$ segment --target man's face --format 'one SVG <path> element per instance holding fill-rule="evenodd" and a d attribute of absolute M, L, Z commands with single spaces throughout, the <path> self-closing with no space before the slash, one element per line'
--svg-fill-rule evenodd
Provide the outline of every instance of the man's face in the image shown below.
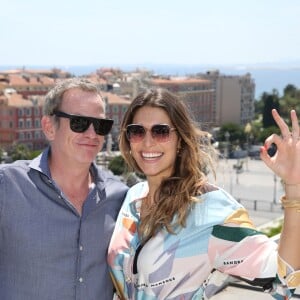
<path fill-rule="evenodd" d="M 81 133 L 73 132 L 70 128 L 70 119 L 66 118 L 60 117 L 59 122 L 59 126 L 54 126 L 54 134 L 51 140 L 52 155 L 59 155 L 62 160 L 66 163 L 89 164 L 94 160 L 98 152 L 103 148 L 104 136 L 96 134 L 92 123 L 87 130 Z M 77 88 L 74 88 L 65 92 L 60 110 L 65 113 L 97 118 L 105 118 L 104 104 L 101 98 L 98 94 L 91 92 L 83 91 Z"/>

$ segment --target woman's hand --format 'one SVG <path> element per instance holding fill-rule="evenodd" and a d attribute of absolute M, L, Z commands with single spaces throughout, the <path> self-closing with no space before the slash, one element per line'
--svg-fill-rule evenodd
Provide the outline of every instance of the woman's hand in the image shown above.
<path fill-rule="evenodd" d="M 292 125 L 291 132 L 288 126 L 275 109 L 273 109 L 272 114 L 274 119 L 281 131 L 281 136 L 273 134 L 266 139 L 264 147 L 261 148 L 261 158 L 270 169 L 283 180 L 285 184 L 289 185 L 293 185 L 300 184 L 300 140 L 299 136 L 300 132 L 298 120 L 295 110 L 291 110 L 291 117 Z M 277 146 L 277 150 L 273 157 L 270 156 L 267 151 L 271 146 L 272 142 Z"/>
<path fill-rule="evenodd" d="M 274 108 L 272 114 L 275 121 L 279 127 L 282 135 L 273 134 L 266 139 L 264 147 L 261 148 L 261 158 L 270 169 L 284 181 L 285 185 L 285 196 L 281 199 L 284 210 L 284 221 L 279 243 L 278 252 L 280 259 L 283 263 L 283 265 L 287 264 L 295 270 L 300 270 L 300 238 L 300 220 L 299 216 L 300 202 L 300 152 L 299 127 L 298 120 L 295 110 L 291 111 L 292 126 L 291 131 L 287 125 Z M 285 278 L 289 286 L 294 286 L 289 280 L 295 278 L 300 281 L 300 276 L 294 273 L 289 274 L 281 271 L 289 269 L 286 267 L 280 267 L 279 270 L 280 277 Z M 267 151 L 273 142 L 278 149 L 274 155 L 270 156 Z"/>

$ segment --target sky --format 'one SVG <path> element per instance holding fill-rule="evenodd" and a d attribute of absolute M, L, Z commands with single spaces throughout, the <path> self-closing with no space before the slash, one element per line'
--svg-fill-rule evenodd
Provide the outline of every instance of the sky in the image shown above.
<path fill-rule="evenodd" d="M 294 0 L 154 0 L 44 0 L 11 0 L 1 1 L 0 10 L 0 66 L 10 65 L 31 66 L 37 65 L 58 66 L 106 64 L 187 64 L 238 65 L 287 63 L 300 67 L 300 0 Z"/>

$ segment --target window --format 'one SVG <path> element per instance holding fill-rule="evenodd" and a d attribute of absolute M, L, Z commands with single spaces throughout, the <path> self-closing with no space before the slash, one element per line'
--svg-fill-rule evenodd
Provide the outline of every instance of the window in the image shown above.
<path fill-rule="evenodd" d="M 18 128 L 24 128 L 24 123 L 23 119 L 19 119 L 18 124 Z"/>
<path fill-rule="evenodd" d="M 26 128 L 31 128 L 32 127 L 32 123 L 31 119 L 27 119 L 26 122 Z"/>
<path fill-rule="evenodd" d="M 25 108 L 26 116 L 31 116 L 31 108 Z"/>
<path fill-rule="evenodd" d="M 40 119 L 35 119 L 34 126 L 34 128 L 40 128 L 41 127 L 40 123 Z"/>
<path fill-rule="evenodd" d="M 27 140 L 31 140 L 32 138 L 32 133 L 31 132 L 27 132 L 26 134 L 26 138 Z"/>
<path fill-rule="evenodd" d="M 38 140 L 40 137 L 40 132 L 39 131 L 35 131 L 34 134 L 34 139 Z"/>
<path fill-rule="evenodd" d="M 24 140 L 24 134 L 25 133 L 21 132 L 19 134 L 19 140 Z"/>
<path fill-rule="evenodd" d="M 119 118 L 117 116 L 113 116 L 114 123 L 115 127 L 117 125 L 119 125 Z"/>

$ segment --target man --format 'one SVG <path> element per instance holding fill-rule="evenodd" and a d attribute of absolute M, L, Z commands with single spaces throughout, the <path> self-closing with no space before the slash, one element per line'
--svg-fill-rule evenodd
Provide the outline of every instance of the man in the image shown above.
<path fill-rule="evenodd" d="M 93 300 L 112 299 L 112 285 L 107 268 L 106 259 L 108 244 L 115 224 L 115 220 L 128 187 L 106 172 L 97 168 L 94 162 L 96 155 L 102 148 L 105 136 L 111 129 L 113 121 L 105 118 L 105 104 L 96 86 L 87 80 L 74 78 L 58 83 L 46 96 L 43 116 L 41 122 L 43 131 L 49 142 L 49 147 L 39 156 L 31 161 L 18 161 L 0 167 L 0 300 Z"/>

